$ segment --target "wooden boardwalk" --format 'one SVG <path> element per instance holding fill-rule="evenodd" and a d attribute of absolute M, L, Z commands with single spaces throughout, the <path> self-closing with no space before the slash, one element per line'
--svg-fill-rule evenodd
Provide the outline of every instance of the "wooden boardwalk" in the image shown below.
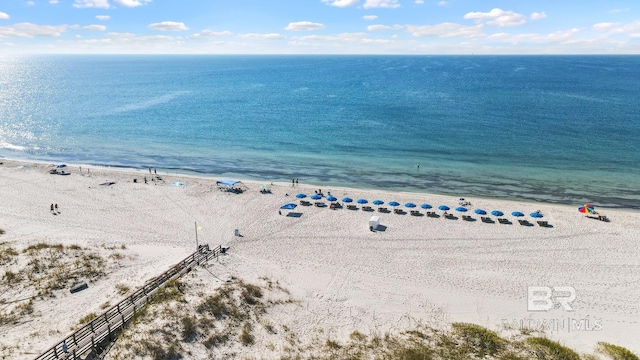
<path fill-rule="evenodd" d="M 151 280 L 131 295 L 98 316 L 86 325 L 70 334 L 37 357 L 36 360 L 62 359 L 80 359 L 91 351 L 96 351 L 99 344 L 108 339 L 113 339 L 114 333 L 122 329 L 127 322 L 133 317 L 138 310 L 146 304 L 159 288 L 169 281 L 180 277 L 196 266 L 214 257 L 219 256 L 222 251 L 221 245 L 211 250 L 207 245 L 201 245 L 195 252 L 157 277 Z"/>

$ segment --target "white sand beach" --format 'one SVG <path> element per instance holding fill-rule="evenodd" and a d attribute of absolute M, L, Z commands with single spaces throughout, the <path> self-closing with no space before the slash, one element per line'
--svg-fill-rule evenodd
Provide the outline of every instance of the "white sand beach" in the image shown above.
<path fill-rule="evenodd" d="M 34 314 L 26 321 L 0 327 L 0 349 L 12 348 L 11 359 L 31 359 L 60 339 L 86 314 L 100 311 L 101 304 L 119 302 L 116 284 L 126 284 L 134 289 L 196 250 L 195 223 L 199 224 L 198 241 L 203 244 L 230 246 L 228 253 L 209 269 L 220 278 L 232 276 L 252 281 L 266 275 L 286 287 L 302 306 L 303 311 L 270 315 L 295 325 L 298 334 L 306 334 L 319 325 L 338 338 L 345 337 L 354 330 L 383 332 L 411 327 L 416 321 L 445 326 L 452 322 L 471 322 L 501 332 L 504 324 L 522 320 L 582 322 L 583 329 L 557 328 L 545 332 L 546 336 L 581 352 L 591 352 L 600 340 L 640 351 L 640 212 L 597 209 L 612 221 L 605 222 L 585 217 L 573 206 L 465 197 L 471 204 L 468 214 L 477 221 L 463 221 L 453 209 L 458 206 L 458 197 L 306 185 L 303 178 L 294 189 L 290 183 L 267 183 L 271 194 L 260 193 L 260 182 L 242 181 L 249 189 L 241 194 L 218 191 L 214 183 L 221 178 L 202 178 L 158 172 L 163 181 L 151 181 L 150 172 L 85 166 L 67 166 L 68 176 L 50 175 L 46 164 L 1 159 L 0 172 L 0 229 L 6 230 L 0 239 L 18 250 L 42 242 L 89 247 L 108 255 L 111 247 L 124 247 L 119 265 L 110 267 L 107 275 L 77 294 L 62 289 L 51 298 L 36 301 Z M 431 204 L 438 215 L 437 205 L 447 204 L 458 220 L 373 212 L 354 210 L 297 206 L 298 218 L 278 209 L 285 202 L 299 203 L 295 193 L 313 194 L 318 188 L 337 197 Z M 577 293 L 570 312 L 557 307 L 549 311 L 533 312 L 527 309 L 528 286 L 573 287 Z M 527 215 L 539 209 L 551 227 L 521 226 L 510 213 L 518 210 Z M 514 224 L 483 223 L 473 209 L 502 210 Z M 16 287 L 0 295 L 0 307 L 6 309 L 10 302 L 34 295 Z M 368 220 L 373 215 L 379 216 L 383 231 L 370 231 Z M 49 204 L 58 204 L 60 214 L 52 215 Z M 236 228 L 242 236 L 233 236 Z"/>

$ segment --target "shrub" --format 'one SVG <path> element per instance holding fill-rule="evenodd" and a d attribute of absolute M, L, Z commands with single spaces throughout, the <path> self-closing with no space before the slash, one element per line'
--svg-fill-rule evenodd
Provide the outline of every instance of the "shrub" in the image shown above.
<path fill-rule="evenodd" d="M 465 344 L 472 348 L 475 355 L 482 358 L 488 355 L 492 356 L 501 351 L 504 347 L 506 343 L 504 339 L 500 338 L 498 334 L 479 325 L 467 323 L 453 323 L 452 326 L 453 333 L 459 337 Z"/>
<path fill-rule="evenodd" d="M 246 322 L 243 327 L 242 331 L 240 335 L 240 340 L 243 345 L 246 346 L 252 345 L 254 341 L 254 337 L 251 332 L 252 331 L 252 327 L 251 323 L 247 322 Z"/>
<path fill-rule="evenodd" d="M 190 341 L 195 337 L 197 330 L 197 326 L 195 321 L 193 317 L 186 315 L 181 318 L 182 328 L 182 337 L 183 341 Z"/>
<path fill-rule="evenodd" d="M 580 356 L 572 350 L 558 343 L 546 338 L 532 337 L 534 338 L 527 338 L 525 343 L 532 347 L 538 359 L 578 360 L 580 360 Z"/>
<path fill-rule="evenodd" d="M 117 291 L 118 295 L 122 296 L 129 292 L 130 288 L 126 285 L 122 284 L 116 284 L 115 287 Z"/>
<path fill-rule="evenodd" d="M 93 313 L 91 313 L 87 315 L 80 319 L 79 324 L 81 325 L 86 324 L 90 322 L 97 317 L 97 314 Z"/>
<path fill-rule="evenodd" d="M 606 355 L 614 360 L 640 360 L 640 358 L 629 350 L 623 347 L 604 342 L 599 342 L 598 345 L 597 351 Z"/>

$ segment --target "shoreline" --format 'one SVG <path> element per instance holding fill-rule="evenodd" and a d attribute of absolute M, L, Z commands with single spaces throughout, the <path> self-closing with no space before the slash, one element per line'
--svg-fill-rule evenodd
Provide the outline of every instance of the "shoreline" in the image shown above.
<path fill-rule="evenodd" d="M 308 182 L 302 182 L 302 186 L 333 188 L 349 191 L 392 192 L 425 197 L 425 196 L 448 197 L 470 197 L 490 201 L 505 201 L 517 203 L 544 204 L 571 207 L 576 209 L 584 203 L 571 204 L 565 201 L 559 200 L 549 200 L 533 199 L 525 197 L 514 197 L 516 198 L 448 193 L 430 192 L 426 191 L 395 188 L 373 187 L 358 187 L 332 183 L 330 182 L 324 183 L 312 181 Z M 215 181 L 230 178 L 218 175 L 184 169 L 161 168 L 160 172 L 168 176 L 190 178 L 194 179 Z M 70 167 L 82 167 L 90 169 L 103 169 L 106 171 L 115 171 L 123 173 L 139 173 L 146 174 L 148 169 L 125 166 L 117 166 L 94 164 L 85 164 L 60 162 Z M 620 205 L 615 206 L 598 204 L 596 201 L 586 201 L 596 204 L 598 208 L 610 211 L 622 211 L 634 213 L 640 213 L 640 208 L 631 207 Z M 273 183 L 282 186 L 291 185 L 286 181 L 282 180 L 278 181 L 266 180 L 262 180 L 251 178 L 229 176 L 246 183 L 262 184 L 267 183 Z M 19 163 L 21 162 L 29 164 L 48 165 L 52 163 L 40 160 L 0 157 L 4 162 Z M 187 172 L 178 171 L 183 170 Z"/>

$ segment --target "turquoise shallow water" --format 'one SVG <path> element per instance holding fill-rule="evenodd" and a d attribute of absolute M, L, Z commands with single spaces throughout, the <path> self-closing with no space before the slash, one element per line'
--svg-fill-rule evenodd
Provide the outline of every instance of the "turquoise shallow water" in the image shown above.
<path fill-rule="evenodd" d="M 470 196 L 501 197 L 575 204 L 587 201 L 606 206 L 640 209 L 640 71 L 640 57 L 634 56 L 44 56 L 0 59 L 0 156 L 50 161 L 144 168 L 149 167 L 210 175 L 285 181 L 297 176 L 303 182 Z"/>

